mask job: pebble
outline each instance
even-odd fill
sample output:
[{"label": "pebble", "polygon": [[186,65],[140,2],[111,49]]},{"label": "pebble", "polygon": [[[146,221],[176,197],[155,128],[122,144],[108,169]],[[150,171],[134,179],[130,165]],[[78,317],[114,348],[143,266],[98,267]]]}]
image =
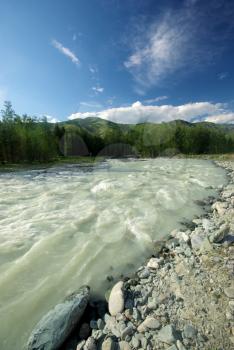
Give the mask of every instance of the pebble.
[{"label": "pebble", "polygon": [[107,339],[103,341],[101,348],[101,350],[115,350],[116,344],[113,340],[112,338],[107,338]]},{"label": "pebble", "polygon": [[119,350],[131,350],[131,348],[128,342],[124,341],[120,341],[118,345],[119,345]]},{"label": "pebble", "polygon": [[161,326],[160,322],[156,319],[150,316],[149,316],[138,326],[137,330],[140,332],[144,332],[148,330],[146,329],[151,329],[156,330],[154,329],[159,329]]},{"label": "pebble", "polygon": [[172,344],[176,342],[177,339],[178,341],[178,333],[173,325],[167,325],[160,330],[158,334],[158,339],[163,342],[168,344]]}]

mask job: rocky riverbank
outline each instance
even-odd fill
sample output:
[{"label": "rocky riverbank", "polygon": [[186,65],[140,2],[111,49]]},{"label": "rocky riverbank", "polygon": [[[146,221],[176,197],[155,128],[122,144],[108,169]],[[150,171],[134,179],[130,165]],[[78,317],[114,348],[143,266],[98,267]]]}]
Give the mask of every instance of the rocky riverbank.
[{"label": "rocky riverbank", "polygon": [[194,219],[192,223],[188,223],[184,230],[174,230],[166,241],[155,242],[154,255],[130,278],[124,278],[115,285],[107,298],[109,304],[91,302],[73,335],[61,349],[66,350],[107,350],[166,349],[170,350],[199,349],[216,350],[221,349],[230,350],[234,348],[234,185],[234,162],[216,162],[227,170],[228,184],[220,188],[220,194],[218,199],[210,198],[197,204],[207,207],[205,213],[200,217]]}]

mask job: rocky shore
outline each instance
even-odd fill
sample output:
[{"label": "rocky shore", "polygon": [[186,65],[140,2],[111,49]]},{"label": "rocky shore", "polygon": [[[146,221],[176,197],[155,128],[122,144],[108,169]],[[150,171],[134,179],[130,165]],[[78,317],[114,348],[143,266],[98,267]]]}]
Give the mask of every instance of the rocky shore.
[{"label": "rocky shore", "polygon": [[[154,255],[132,276],[116,283],[107,297],[107,302],[94,302],[90,301],[78,325],[70,338],[60,349],[65,350],[135,350],[139,349],[178,350],[193,349],[222,350],[230,350],[234,348],[234,161],[215,162],[226,169],[228,178],[228,184],[219,189],[219,198],[215,199],[211,197],[197,204],[207,207],[205,213],[200,217],[195,219],[190,223],[185,223],[185,230],[173,230],[167,240],[154,243]],[[53,349],[49,347],[33,347],[29,350]]]}]

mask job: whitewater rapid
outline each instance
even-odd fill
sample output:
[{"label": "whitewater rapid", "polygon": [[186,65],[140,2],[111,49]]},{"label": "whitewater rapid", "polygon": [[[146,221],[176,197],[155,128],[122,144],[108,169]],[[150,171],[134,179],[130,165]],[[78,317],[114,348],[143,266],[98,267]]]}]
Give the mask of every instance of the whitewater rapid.
[{"label": "whitewater rapid", "polygon": [[129,161],[110,160],[94,167],[73,165],[0,174],[0,348],[6,350],[23,349],[25,342],[36,323],[46,312],[65,296],[84,284],[90,285],[97,296],[101,296],[110,286],[106,276],[119,277],[121,273],[126,274],[136,270],[151,252],[153,241],[162,238],[175,228],[180,227],[180,222],[185,218],[189,219],[201,213],[201,208],[195,204],[193,200],[199,200],[217,194],[216,188],[225,182],[224,170],[215,166],[212,162],[197,160],[157,159]]}]

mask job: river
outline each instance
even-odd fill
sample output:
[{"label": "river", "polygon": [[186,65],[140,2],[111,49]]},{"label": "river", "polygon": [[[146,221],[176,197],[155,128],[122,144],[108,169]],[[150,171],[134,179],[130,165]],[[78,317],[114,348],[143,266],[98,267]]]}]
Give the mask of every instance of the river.
[{"label": "river", "polygon": [[25,170],[0,174],[0,348],[6,350],[18,350],[23,349],[30,332],[40,318],[52,307],[68,294],[84,284],[90,285],[94,294],[101,297],[111,284],[105,277],[112,276],[117,280],[122,273],[126,274],[136,270],[151,252],[153,241],[165,237],[172,229],[180,227],[180,223],[183,218],[189,219],[201,213],[201,208],[193,202],[218,193],[215,188],[225,182],[224,170],[215,166],[212,162],[203,160],[167,159],[158,158],[149,160],[110,160],[99,164],[94,167],[74,165],[56,166],[46,169]]}]

